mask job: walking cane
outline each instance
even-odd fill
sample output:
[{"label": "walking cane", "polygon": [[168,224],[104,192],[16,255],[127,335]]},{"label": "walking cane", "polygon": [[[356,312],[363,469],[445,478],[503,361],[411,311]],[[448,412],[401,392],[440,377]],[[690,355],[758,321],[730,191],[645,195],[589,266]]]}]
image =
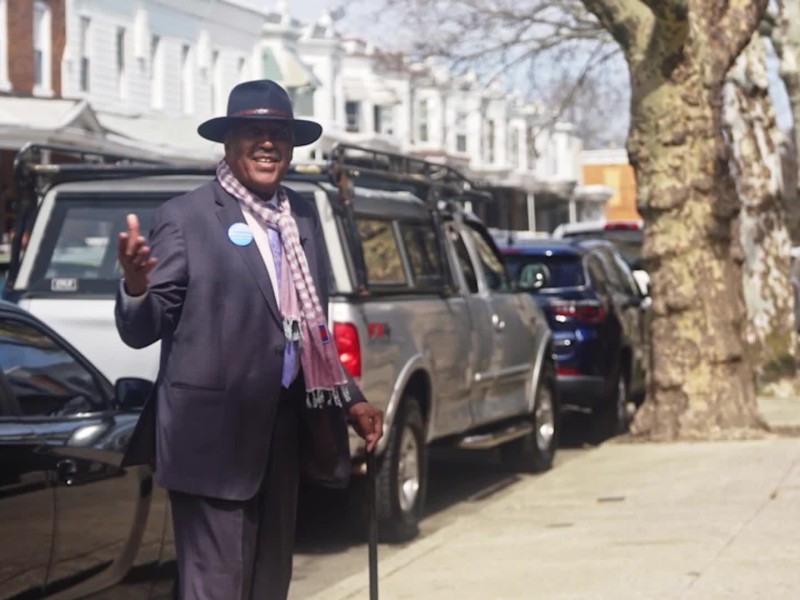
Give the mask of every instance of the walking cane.
[{"label": "walking cane", "polygon": [[376,505],[377,485],[375,473],[375,458],[374,451],[367,451],[367,468],[368,490],[367,494],[368,506],[368,551],[369,573],[369,600],[378,600],[378,566],[377,562],[378,527],[377,522]]}]

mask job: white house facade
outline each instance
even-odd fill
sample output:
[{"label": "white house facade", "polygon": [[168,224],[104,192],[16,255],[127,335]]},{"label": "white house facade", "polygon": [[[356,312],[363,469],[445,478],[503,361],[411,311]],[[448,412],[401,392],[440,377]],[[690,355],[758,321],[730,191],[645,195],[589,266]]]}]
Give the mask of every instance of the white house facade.
[{"label": "white house facade", "polygon": [[[581,186],[580,142],[572,125],[546,119],[546,111],[495,84],[486,86],[472,73],[458,75],[432,60],[414,64],[401,54],[386,53],[361,40],[343,40],[336,30],[336,16],[327,11],[316,23],[303,23],[290,16],[282,1],[271,11],[258,7],[253,0],[34,0],[26,15],[32,25],[33,60],[28,74],[10,69],[9,21],[9,0],[0,0],[0,103],[4,94],[20,95],[13,82],[28,76],[29,95],[22,104],[5,98],[10,121],[0,127],[22,141],[29,134],[34,141],[71,140],[100,149],[118,149],[180,161],[211,161],[221,156],[222,146],[200,139],[195,130],[200,122],[225,113],[228,94],[236,82],[265,77],[282,83],[293,99],[296,115],[321,121],[325,133],[316,144],[296,150],[295,160],[323,160],[336,143],[345,142],[418,157],[452,166],[491,191],[494,202],[474,209],[495,226],[548,231],[560,223],[592,217],[601,212],[608,194]],[[57,136],[18,122],[33,103],[48,103]]]}]

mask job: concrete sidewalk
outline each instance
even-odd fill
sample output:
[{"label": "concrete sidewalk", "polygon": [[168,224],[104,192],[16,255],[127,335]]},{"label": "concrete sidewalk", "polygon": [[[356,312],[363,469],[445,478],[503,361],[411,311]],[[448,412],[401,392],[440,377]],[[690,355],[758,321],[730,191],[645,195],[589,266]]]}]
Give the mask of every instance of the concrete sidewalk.
[{"label": "concrete sidewalk", "polygon": [[[484,509],[409,544],[405,549],[380,562],[380,600],[423,599],[485,600],[638,598],[645,599],[800,599],[800,438],[775,434],[760,440],[659,444],[608,443],[539,477],[530,476],[496,496]],[[800,398],[772,398],[759,400],[763,416],[778,431],[793,431],[800,422]],[[368,599],[368,576],[365,571],[313,596],[312,600]]]}]

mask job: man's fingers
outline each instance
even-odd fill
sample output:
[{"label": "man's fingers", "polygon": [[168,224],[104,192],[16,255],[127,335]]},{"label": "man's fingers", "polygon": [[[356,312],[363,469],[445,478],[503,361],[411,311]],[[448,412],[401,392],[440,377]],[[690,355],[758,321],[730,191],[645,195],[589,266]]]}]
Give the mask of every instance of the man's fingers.
[{"label": "man's fingers", "polygon": [[127,256],[133,256],[136,250],[136,246],[142,238],[140,234],[140,224],[137,215],[132,213],[127,215],[126,220],[128,231],[128,241],[126,251]]}]

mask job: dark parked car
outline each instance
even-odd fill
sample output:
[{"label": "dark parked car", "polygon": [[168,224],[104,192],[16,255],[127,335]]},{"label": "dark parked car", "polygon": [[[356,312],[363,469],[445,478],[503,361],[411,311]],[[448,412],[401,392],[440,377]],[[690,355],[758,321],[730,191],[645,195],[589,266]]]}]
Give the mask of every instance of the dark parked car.
[{"label": "dark parked car", "polygon": [[566,239],[573,241],[592,239],[600,239],[609,241],[613,243],[631,270],[637,283],[644,294],[649,293],[650,278],[647,272],[643,270],[641,254],[642,250],[644,225],[642,220],[600,220],[596,221],[572,223],[559,225],[553,232],[553,237],[557,239]]},{"label": "dark parked car", "polygon": [[520,242],[504,247],[503,252],[511,276],[519,288],[529,290],[545,313],[553,333],[559,391],[564,409],[590,410],[595,414],[598,432],[604,435],[613,435],[627,430],[634,406],[644,395],[648,332],[647,323],[650,299],[642,295],[626,262],[612,243],[598,240],[587,240],[575,242],[549,239]]},{"label": "dark parked car", "polygon": [[[168,512],[165,492],[154,487],[150,471],[143,467],[122,470],[119,463],[142,405],[153,384],[149,381],[131,378],[118,380],[114,386],[71,346],[41,321],[12,304],[0,301],[0,497],[0,521],[2,529],[0,548],[0,599],[44,597],[60,592],[59,598],[83,597],[116,584],[136,566],[156,566],[164,559],[165,535]],[[148,597],[147,585],[141,595],[128,597]]]}]

